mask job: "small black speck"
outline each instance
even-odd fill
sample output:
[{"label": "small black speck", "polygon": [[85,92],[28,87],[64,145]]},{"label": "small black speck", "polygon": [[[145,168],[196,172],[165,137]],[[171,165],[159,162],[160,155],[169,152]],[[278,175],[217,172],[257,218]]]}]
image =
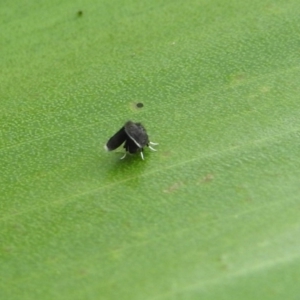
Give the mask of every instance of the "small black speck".
[{"label": "small black speck", "polygon": [[77,13],[77,14],[79,17],[83,15],[83,11],[79,10]]},{"label": "small black speck", "polygon": [[144,106],[143,103],[138,103],[135,105],[139,108],[142,108]]}]

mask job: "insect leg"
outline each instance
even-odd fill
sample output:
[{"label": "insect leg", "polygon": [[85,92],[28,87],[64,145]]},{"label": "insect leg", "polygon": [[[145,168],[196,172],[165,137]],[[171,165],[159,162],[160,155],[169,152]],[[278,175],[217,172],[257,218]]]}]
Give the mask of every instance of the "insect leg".
[{"label": "insect leg", "polygon": [[150,146],[148,146],[150,150],[151,149],[153,151],[157,151],[157,150]]},{"label": "insect leg", "polygon": [[126,151],[125,154],[119,159],[124,159],[126,157],[127,153]]},{"label": "insect leg", "polygon": [[142,159],[144,160],[144,157],[142,149],[140,153]]}]

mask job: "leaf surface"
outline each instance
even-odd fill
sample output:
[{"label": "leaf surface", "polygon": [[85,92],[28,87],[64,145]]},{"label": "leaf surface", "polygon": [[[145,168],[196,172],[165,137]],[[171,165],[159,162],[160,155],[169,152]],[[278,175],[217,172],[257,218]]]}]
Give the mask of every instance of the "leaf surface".
[{"label": "leaf surface", "polygon": [[[0,4],[1,41],[0,182],[1,190],[0,213],[0,299],[143,299],[148,300],[165,299],[298,299],[300,274],[300,223],[299,219],[300,191],[299,126],[300,100],[299,1],[231,1],[227,0],[203,1],[115,1],[63,1],[14,3],[6,0]],[[157,152],[144,151],[145,161],[137,154],[121,160],[122,149],[106,153],[102,146],[129,120],[143,123],[152,142],[158,142]]]}]

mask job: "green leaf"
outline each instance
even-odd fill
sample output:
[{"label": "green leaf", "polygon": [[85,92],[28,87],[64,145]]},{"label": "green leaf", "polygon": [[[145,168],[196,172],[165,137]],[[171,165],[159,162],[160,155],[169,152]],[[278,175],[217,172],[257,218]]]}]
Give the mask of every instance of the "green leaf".
[{"label": "green leaf", "polygon": [[[300,134],[299,1],[240,1],[236,0],[140,1],[28,1],[20,3],[5,0],[0,3],[1,43],[0,182],[1,190],[0,213],[0,299],[15,299],[128,299],[132,300],[181,299],[298,299],[300,292],[300,223],[299,219],[300,179]],[[144,151],[145,161],[137,154],[120,160],[124,150],[105,152],[102,145],[128,120],[143,122],[152,142],[158,142],[157,152]],[[142,108],[137,108],[136,103],[144,103]]]}]

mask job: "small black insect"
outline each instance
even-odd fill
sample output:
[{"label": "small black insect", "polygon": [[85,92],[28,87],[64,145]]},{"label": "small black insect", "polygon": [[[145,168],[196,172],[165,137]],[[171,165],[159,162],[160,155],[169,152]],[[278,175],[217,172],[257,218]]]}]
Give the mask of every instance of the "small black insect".
[{"label": "small black insect", "polygon": [[124,125],[117,133],[110,138],[104,148],[108,151],[114,150],[120,146],[124,143],[124,147],[126,151],[124,155],[121,159],[125,158],[128,152],[132,154],[139,152],[143,160],[144,159],[143,152],[143,147],[148,146],[152,151],[157,151],[149,145],[159,145],[156,143],[149,142],[149,138],[145,129],[141,123],[136,123],[131,121],[127,121]]}]

